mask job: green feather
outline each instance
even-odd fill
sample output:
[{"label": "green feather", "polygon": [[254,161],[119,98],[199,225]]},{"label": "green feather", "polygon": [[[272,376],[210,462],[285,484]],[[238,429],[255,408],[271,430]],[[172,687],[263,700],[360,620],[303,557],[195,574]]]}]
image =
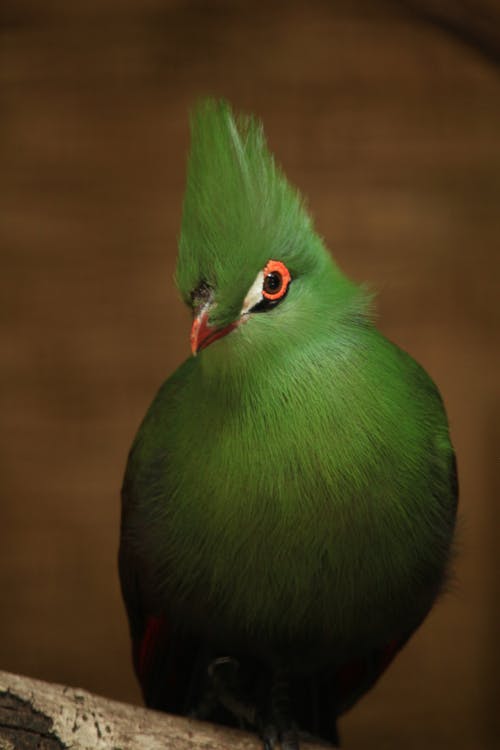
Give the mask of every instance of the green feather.
[{"label": "green feather", "polygon": [[290,187],[268,151],[260,123],[249,117],[234,118],[226,103],[207,100],[198,107],[192,119],[192,137],[176,279],[184,300],[192,305],[192,293],[203,281],[213,289],[210,323],[221,327],[238,319],[247,290],[270,258],[284,262],[293,276],[287,297],[269,312],[250,315],[236,329],[186,361],[162,387],[145,418],[132,449],[127,470],[123,525],[126,544],[142,573],[143,596],[151,608],[222,644],[246,644],[247,650],[299,662],[312,671],[320,663],[337,664],[406,636],[421,622],[442,586],[450,551],[455,515],[454,457],[441,398],[431,379],[413,359],[384,338],[371,322],[369,294],[342,274],[320,240],[297,192]]},{"label": "green feather", "polygon": [[[311,220],[297,191],[289,185],[267,148],[261,123],[252,117],[234,118],[227,103],[208,99],[200,103],[193,115],[191,125],[192,140],[182,221],[176,277],[176,282],[184,300],[189,304],[191,291],[203,280],[217,290],[217,305],[211,320],[217,326],[233,321],[241,309],[241,303],[256,274],[271,257],[283,260],[297,281],[310,274],[320,276],[326,271],[332,273],[334,264],[313,229]],[[345,286],[352,289],[346,280]]]},{"label": "green feather", "polygon": [[148,492],[145,513],[159,584],[173,601],[194,600],[225,620],[227,628],[296,633],[311,630],[346,640],[362,637],[379,638],[390,613],[396,629],[411,626],[404,621],[416,595],[444,565],[452,521],[446,488],[451,469],[452,453],[442,406],[434,385],[420,367],[381,336],[366,317],[363,292],[347,282],[324,251],[296,192],[290,188],[267,150],[260,124],[251,118],[234,119],[227,105],[207,100],[193,117],[192,143],[176,280],[186,300],[202,279],[216,289],[216,324],[230,323],[237,315],[249,285],[270,257],[287,263],[294,279],[287,299],[270,314],[258,315],[184,365],[161,391],[144,424],[134,458],[134,481],[151,482],[151,466],[158,463],[159,446],[164,446],[155,503]]}]

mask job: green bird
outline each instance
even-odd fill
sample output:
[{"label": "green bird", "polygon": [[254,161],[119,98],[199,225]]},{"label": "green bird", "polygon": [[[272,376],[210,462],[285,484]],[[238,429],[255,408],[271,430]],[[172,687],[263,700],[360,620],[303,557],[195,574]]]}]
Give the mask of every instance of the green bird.
[{"label": "green bird", "polygon": [[457,503],[456,465],[444,408],[437,388],[421,366],[379,332],[372,321],[370,294],[341,273],[314,228],[300,196],[289,184],[267,148],[261,124],[252,117],[234,116],[228,104],[210,99],[200,103],[192,117],[192,137],[176,274],[177,288],[193,314],[190,356],[162,386],[142,422],[129,456],[122,493],[120,577],[131,629],[134,664],[148,707],[253,729],[261,735],[265,747],[296,750],[303,735],[337,743],[337,718],[370,688],[428,613],[445,583],[452,545]]}]

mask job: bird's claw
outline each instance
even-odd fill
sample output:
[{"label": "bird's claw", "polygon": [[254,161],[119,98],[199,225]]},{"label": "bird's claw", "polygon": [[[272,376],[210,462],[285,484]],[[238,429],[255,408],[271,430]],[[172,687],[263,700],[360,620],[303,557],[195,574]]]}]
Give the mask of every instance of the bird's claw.
[{"label": "bird's claw", "polygon": [[269,726],[262,732],[263,750],[277,750],[278,747],[281,750],[299,750],[299,742],[298,735],[295,729],[291,728],[280,732],[273,726]]}]

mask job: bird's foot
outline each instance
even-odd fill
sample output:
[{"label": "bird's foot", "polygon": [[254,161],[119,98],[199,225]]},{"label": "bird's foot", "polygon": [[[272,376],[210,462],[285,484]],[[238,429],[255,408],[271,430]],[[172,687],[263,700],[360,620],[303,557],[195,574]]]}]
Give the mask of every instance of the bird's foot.
[{"label": "bird's foot", "polygon": [[291,727],[285,730],[278,730],[274,725],[268,725],[261,733],[264,750],[276,750],[280,747],[280,750],[299,750],[299,738],[298,733],[294,727]]},{"label": "bird's foot", "polygon": [[269,716],[270,721],[266,724],[261,732],[265,750],[273,750],[278,747],[282,750],[299,750],[299,734],[293,721],[290,700],[290,686],[286,675],[279,671],[274,674],[270,693]]},{"label": "bird's foot", "polygon": [[249,727],[254,727],[256,723],[256,709],[254,705],[245,699],[241,692],[239,670],[239,664],[237,660],[230,656],[216,658],[209,664],[208,672],[214,693],[218,701],[238,722],[241,728]]},{"label": "bird's foot", "polygon": [[262,739],[264,750],[300,750],[299,734],[295,725],[292,721],[288,680],[281,672],[274,675],[267,701],[259,705],[248,699],[245,679],[237,659],[230,656],[214,658],[208,666],[209,689],[205,694],[205,705],[213,709],[214,701],[228,713],[242,729],[253,729],[258,731]]}]

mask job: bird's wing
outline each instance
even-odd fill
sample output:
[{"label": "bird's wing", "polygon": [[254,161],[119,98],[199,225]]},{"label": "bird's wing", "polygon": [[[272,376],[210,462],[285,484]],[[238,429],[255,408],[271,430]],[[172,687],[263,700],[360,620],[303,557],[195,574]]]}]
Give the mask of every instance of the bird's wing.
[{"label": "bird's wing", "polygon": [[[335,685],[335,701],[339,715],[353,706],[362,695],[374,685],[409,639],[413,631],[411,631],[398,638],[393,639],[382,648],[376,649],[362,659],[356,659],[348,662],[336,670],[332,680]],[[449,480],[447,487],[447,491],[450,502],[448,503],[452,520],[454,522],[458,504],[459,490],[456,457],[453,451],[450,457]],[[445,586],[447,570],[445,571],[441,585]]]},{"label": "bird's wing", "polygon": [[333,682],[335,686],[335,702],[337,715],[342,714],[354,705],[362,695],[366,693],[374,685],[389,666],[397,654],[406,643],[411,634],[409,632],[406,636],[392,640],[385,647],[374,650],[363,658],[354,659],[344,664],[336,670]]},{"label": "bird's wing", "polygon": [[150,593],[144,587],[148,577],[142,568],[143,564],[136,552],[130,537],[131,517],[136,501],[134,486],[127,470],[122,491],[122,508],[121,531],[119,554],[119,569],[122,594],[125,602],[130,628],[134,668],[141,687],[146,705],[152,708],[177,713],[184,713],[189,696],[189,686],[198,652],[197,646],[187,634],[179,632],[171,626],[166,615],[153,604]]}]

